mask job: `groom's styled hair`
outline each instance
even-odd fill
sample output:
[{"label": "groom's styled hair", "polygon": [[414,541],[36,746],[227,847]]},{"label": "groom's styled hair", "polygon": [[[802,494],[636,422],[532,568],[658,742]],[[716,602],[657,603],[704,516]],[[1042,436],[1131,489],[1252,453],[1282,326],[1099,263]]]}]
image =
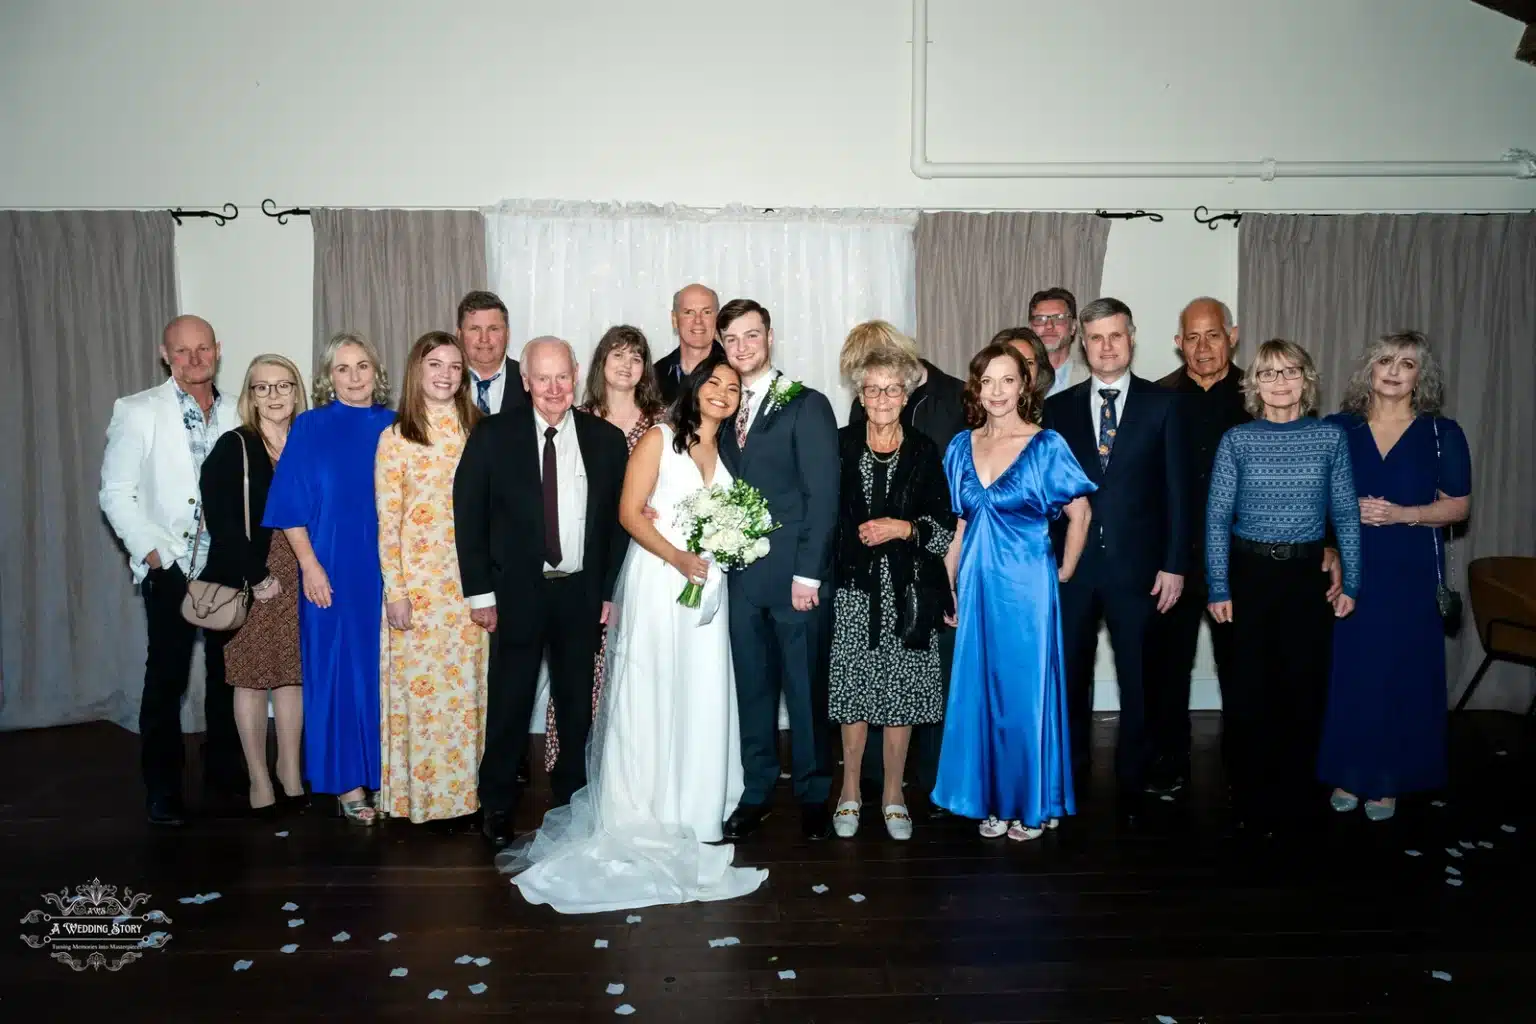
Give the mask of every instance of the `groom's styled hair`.
[{"label": "groom's styled hair", "polygon": [[730,301],[720,308],[717,314],[716,325],[717,333],[723,335],[730,323],[749,313],[756,313],[761,317],[765,331],[772,328],[769,311],[755,300],[739,298]]}]

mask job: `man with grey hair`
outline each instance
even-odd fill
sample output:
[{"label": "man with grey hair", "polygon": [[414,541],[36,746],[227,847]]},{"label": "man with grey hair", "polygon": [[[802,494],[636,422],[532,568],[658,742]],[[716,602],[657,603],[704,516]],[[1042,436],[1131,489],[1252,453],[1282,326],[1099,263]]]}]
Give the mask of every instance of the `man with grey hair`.
[{"label": "man with grey hair", "polygon": [[679,344],[675,350],[655,362],[655,372],[663,401],[668,405],[674,401],[685,376],[713,354],[723,359],[725,352],[717,336],[716,322],[720,304],[716,291],[704,285],[696,283],[685,286],[673,295],[671,322]]},{"label": "man with grey hair", "polygon": [[[1162,627],[1156,620],[1178,603],[1189,565],[1189,534],[1195,529],[1195,511],[1189,507],[1178,397],[1130,371],[1136,331],[1130,308],[1115,298],[1102,298],[1084,307],[1079,315],[1082,345],[1090,373],[1089,378],[1046,400],[1043,425],[1060,433],[1097,489],[1090,497],[1092,519],[1088,541],[1074,576],[1060,586],[1062,638],[1065,649],[1069,728],[1075,780],[1088,779],[1095,658],[1101,621],[1109,628],[1120,696],[1116,773],[1124,814],[1135,815],[1151,758],[1146,735],[1144,648],[1148,632]],[[1052,533],[1060,551],[1065,525],[1059,520]]]},{"label": "man with grey hair", "polygon": [[456,545],[462,586],[473,622],[491,634],[484,749],[478,779],[484,834],[498,848],[512,839],[511,822],[519,794],[518,764],[525,752],[541,663],[549,657],[550,693],[562,746],[550,779],[556,805],[565,804],[585,782],[586,742],[591,723],[593,664],[628,541],[617,514],[628,454],[623,432],[600,418],[572,408],[578,368],[572,347],[562,339],[541,336],[526,344],[520,366],[529,405],[480,419],[466,443],[453,488]]}]

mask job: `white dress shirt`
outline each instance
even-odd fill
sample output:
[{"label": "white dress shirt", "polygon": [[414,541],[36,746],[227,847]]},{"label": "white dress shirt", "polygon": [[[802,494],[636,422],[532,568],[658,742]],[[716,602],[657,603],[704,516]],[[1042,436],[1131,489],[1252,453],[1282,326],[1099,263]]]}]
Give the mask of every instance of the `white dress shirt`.
[{"label": "white dress shirt", "polygon": [[1119,393],[1114,400],[1116,431],[1123,420],[1130,379],[1129,371],[1112,382],[1105,382],[1096,373],[1090,377],[1090,407],[1092,436],[1096,445],[1099,437],[1100,420],[1105,399],[1099,394],[1101,389],[1108,388],[1118,389]]},{"label": "white dress shirt", "polygon": [[[579,572],[583,567],[588,481],[576,431],[573,411],[568,409],[556,427],[557,432],[554,438],[557,480],[557,502],[561,559],[558,565],[543,564],[544,571],[557,571],[569,574]],[[530,429],[535,432],[536,456],[542,483],[545,431],[550,425],[534,410]],[[496,607],[495,593],[468,596],[467,603],[471,609]]]},{"label": "white dress shirt", "polygon": [[[770,366],[751,384],[743,384],[743,401],[747,402],[748,418],[748,438],[768,393],[778,379],[783,376],[781,372]],[[815,589],[819,589],[821,581],[796,575],[791,578],[796,582]],[[736,428],[734,419],[728,426],[733,432]],[[746,394],[751,391],[750,398]]]},{"label": "white dress shirt", "polygon": [[[508,385],[507,362],[503,360],[501,369],[490,378],[484,378],[471,367],[469,371],[471,380],[470,398],[472,402],[478,406],[479,382],[487,379],[491,380],[486,396],[490,414],[500,412],[505,389]],[[521,387],[520,379],[515,385]]]},{"label": "white dress shirt", "polygon": [[1060,368],[1055,368],[1053,384],[1046,397],[1054,396],[1072,386],[1074,382],[1073,378],[1074,362],[1070,355]]}]

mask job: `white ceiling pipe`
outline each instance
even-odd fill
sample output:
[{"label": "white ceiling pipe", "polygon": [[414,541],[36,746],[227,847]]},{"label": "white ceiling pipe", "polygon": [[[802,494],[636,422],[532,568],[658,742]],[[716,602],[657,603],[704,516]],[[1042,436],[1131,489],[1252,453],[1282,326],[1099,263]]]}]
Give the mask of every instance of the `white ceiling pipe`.
[{"label": "white ceiling pipe", "polygon": [[1348,178],[1428,177],[1453,178],[1513,178],[1536,179],[1536,153],[1520,149],[1509,149],[1500,160],[1470,161],[1280,161],[1270,158],[1247,161],[1127,162],[930,162],[927,157],[927,50],[928,0],[913,0],[911,168],[915,175],[925,179],[948,178],[1256,178],[1269,181],[1277,177]]}]

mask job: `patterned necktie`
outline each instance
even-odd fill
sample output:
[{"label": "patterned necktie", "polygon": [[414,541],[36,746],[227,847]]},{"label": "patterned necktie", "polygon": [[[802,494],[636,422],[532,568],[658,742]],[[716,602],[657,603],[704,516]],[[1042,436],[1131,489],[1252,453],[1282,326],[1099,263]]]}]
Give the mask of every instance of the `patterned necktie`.
[{"label": "patterned necktie", "polygon": [[748,431],[750,403],[753,393],[750,389],[743,392],[736,421],[736,441],[739,449],[744,449]]},{"label": "patterned necktie", "polygon": [[559,532],[558,491],[555,439],[558,428],[551,426],[546,428],[542,462],[543,507],[545,528],[545,562],[552,567],[558,567],[562,557]]},{"label": "patterned necktie", "polygon": [[477,392],[476,402],[481,411],[487,415],[491,412],[488,401],[488,393],[491,386],[502,374],[498,373],[491,378],[475,381]]},{"label": "patterned necktie", "polygon": [[1117,432],[1117,419],[1115,407],[1115,400],[1121,392],[1117,388],[1101,388],[1098,392],[1103,400],[1099,421],[1098,451],[1101,471],[1107,469]]}]

